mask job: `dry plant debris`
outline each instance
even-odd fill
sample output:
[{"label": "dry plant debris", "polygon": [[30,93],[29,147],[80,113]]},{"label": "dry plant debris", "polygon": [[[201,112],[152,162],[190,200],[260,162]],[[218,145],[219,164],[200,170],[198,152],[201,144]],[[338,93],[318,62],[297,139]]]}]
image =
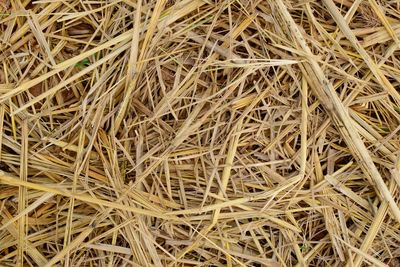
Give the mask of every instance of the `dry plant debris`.
[{"label": "dry plant debris", "polygon": [[399,266],[400,260],[400,2],[395,0],[64,0],[0,0],[0,266],[376,266]]}]

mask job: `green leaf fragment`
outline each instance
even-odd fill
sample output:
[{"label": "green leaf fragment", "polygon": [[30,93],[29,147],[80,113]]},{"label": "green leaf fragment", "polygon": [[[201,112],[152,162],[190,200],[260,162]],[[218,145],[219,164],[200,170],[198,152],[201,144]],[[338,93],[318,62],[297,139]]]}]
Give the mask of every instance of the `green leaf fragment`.
[{"label": "green leaf fragment", "polygon": [[84,68],[90,65],[90,63],[89,59],[85,58],[87,59],[84,59],[76,64],[75,66],[79,68]]}]

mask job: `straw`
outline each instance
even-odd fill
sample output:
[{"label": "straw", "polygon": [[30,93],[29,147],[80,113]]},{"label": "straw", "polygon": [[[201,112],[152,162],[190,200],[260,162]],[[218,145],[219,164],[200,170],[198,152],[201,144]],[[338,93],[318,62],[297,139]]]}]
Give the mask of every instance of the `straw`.
[{"label": "straw", "polygon": [[312,1],[278,0],[192,0],[22,1],[0,0],[0,266],[312,266],[400,266],[400,92],[400,22],[400,2],[377,0],[334,0]]}]

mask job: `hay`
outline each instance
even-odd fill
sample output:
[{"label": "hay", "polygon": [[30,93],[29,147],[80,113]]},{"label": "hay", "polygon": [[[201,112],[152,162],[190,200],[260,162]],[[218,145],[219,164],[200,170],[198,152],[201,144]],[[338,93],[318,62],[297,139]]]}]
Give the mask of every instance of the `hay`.
[{"label": "hay", "polygon": [[356,266],[400,266],[400,134],[400,1],[378,0],[333,0],[311,1],[279,0],[171,0],[49,1],[0,0],[0,266]]}]

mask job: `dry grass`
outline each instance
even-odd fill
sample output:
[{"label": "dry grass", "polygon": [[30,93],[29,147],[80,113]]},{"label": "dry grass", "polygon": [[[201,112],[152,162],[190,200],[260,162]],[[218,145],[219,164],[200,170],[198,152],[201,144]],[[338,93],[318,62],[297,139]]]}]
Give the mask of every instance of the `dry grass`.
[{"label": "dry grass", "polygon": [[347,266],[400,266],[400,2],[396,0],[328,0],[314,1],[282,0],[77,0],[51,1],[0,0],[0,266]]}]

